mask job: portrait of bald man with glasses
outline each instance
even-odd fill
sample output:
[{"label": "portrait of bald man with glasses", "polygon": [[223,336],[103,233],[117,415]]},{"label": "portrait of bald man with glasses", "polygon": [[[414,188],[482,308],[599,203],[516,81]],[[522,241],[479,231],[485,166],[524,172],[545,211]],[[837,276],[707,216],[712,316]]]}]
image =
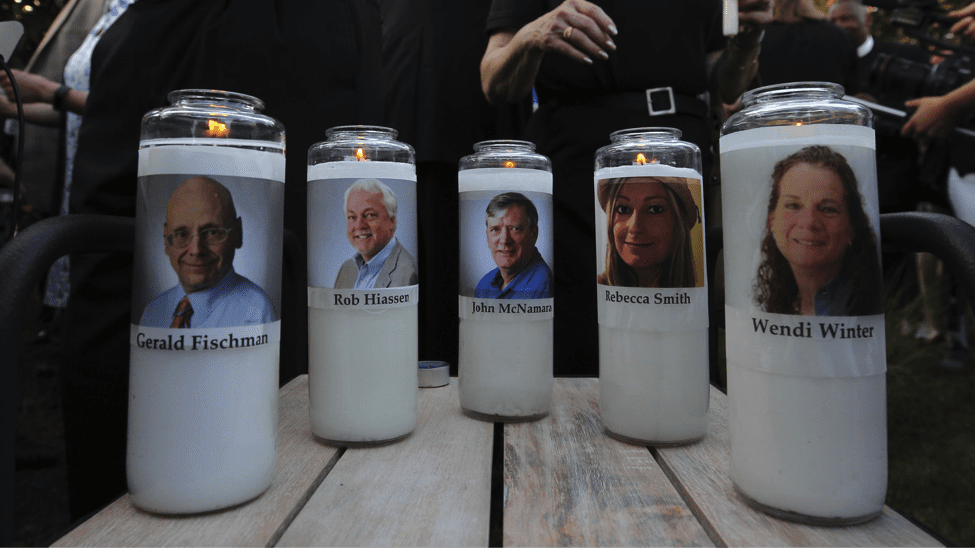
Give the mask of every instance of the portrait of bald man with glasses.
[{"label": "portrait of bald man with glasses", "polygon": [[276,320],[271,301],[261,287],[233,270],[235,251],[243,246],[242,220],[237,214],[230,191],[220,183],[210,178],[201,176],[187,179],[174,190],[168,202],[163,232],[165,252],[180,282],[152,300],[143,313],[140,324],[148,327],[171,328],[215,328],[269,323]]}]

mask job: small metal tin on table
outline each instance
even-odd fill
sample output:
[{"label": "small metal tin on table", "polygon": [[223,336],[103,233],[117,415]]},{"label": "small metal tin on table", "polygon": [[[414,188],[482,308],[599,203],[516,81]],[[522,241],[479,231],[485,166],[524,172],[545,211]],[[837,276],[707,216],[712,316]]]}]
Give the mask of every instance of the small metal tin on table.
[{"label": "small metal tin on table", "polygon": [[418,386],[423,388],[440,387],[448,385],[450,381],[449,368],[449,363],[444,361],[418,361]]}]

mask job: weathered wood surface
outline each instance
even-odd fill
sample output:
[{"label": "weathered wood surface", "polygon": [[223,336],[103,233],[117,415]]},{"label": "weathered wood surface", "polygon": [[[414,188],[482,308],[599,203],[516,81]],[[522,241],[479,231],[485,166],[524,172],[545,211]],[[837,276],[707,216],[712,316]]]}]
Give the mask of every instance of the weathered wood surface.
[{"label": "weathered wood surface", "polygon": [[717,545],[736,546],[934,546],[941,544],[886,506],[881,516],[865,524],[846,527],[825,527],[801,525],[771,517],[748,506],[736,492],[730,478],[728,419],[727,396],[712,387],[708,436],[703,441],[691,445],[657,449],[657,456],[660,463],[683,493]]},{"label": "weathered wood surface", "polygon": [[227,510],[190,516],[170,517],[149,514],[134,508],[127,494],[57,541],[54,546],[265,546],[274,542],[338,458],[341,450],[316,442],[311,434],[308,413],[308,377],[304,375],[290,381],[280,392],[276,474],[271,486],[260,496],[249,503]]},{"label": "weathered wood surface", "polygon": [[598,412],[598,385],[596,379],[578,379],[558,378],[555,383],[552,413],[538,422],[505,424],[503,542],[505,546],[704,546],[713,544],[688,507],[645,447],[629,445],[608,437],[603,431]]},{"label": "weathered wood surface", "polygon": [[489,533],[493,424],[468,418],[460,412],[457,379],[453,378],[449,387],[420,389],[418,427],[411,436],[399,442],[377,447],[348,449],[279,541],[282,546],[487,546]]}]

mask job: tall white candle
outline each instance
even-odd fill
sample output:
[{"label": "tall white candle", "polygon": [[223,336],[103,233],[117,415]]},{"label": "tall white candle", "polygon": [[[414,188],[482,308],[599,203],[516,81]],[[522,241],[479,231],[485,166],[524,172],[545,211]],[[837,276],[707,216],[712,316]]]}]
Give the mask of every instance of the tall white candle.
[{"label": "tall white candle", "polygon": [[[850,247],[854,239],[880,238],[873,130],[867,127],[825,124],[756,128],[722,137],[723,215],[725,239],[725,297],[731,476],[737,490],[753,504],[770,513],[800,521],[841,524],[867,520],[881,512],[887,487],[886,403],[885,380],[886,363],[884,321],[879,266],[879,247],[875,256],[861,256],[857,270],[877,273],[877,279],[858,291],[860,297],[872,298],[874,312],[856,316],[842,315],[848,301],[836,288],[850,282],[837,274],[829,290],[816,292],[817,305],[829,304],[828,314],[801,314],[797,311],[769,312],[756,289],[760,265],[768,262],[761,248],[771,235],[775,248],[793,239],[824,242],[829,238],[821,220],[798,225],[804,232],[784,238],[773,220],[809,205],[811,188],[821,192],[829,179],[806,176],[796,191],[788,175],[810,167],[823,170],[827,160],[832,169],[853,174],[855,189],[842,191],[837,218],[850,225],[857,214],[865,218],[865,225],[840,241]],[[789,201],[772,202],[773,172],[780,172],[777,183]],[[849,204],[853,190],[860,196],[859,214]]]},{"label": "tall white candle", "polygon": [[[264,152],[236,148],[232,145],[254,146],[255,142],[220,139],[144,140],[140,149],[137,234],[130,359],[130,390],[127,451],[127,480],[133,503],[146,510],[163,513],[195,513],[232,506],[256,497],[270,485],[274,475],[280,335],[280,321],[237,326],[234,316],[224,326],[181,329],[143,325],[155,297],[177,283],[177,276],[164,249],[163,231],[170,194],[185,179],[202,175],[217,179],[229,189],[241,221],[242,245],[233,258],[233,270],[263,289],[274,304],[279,307],[283,193],[285,161],[282,146],[263,142]],[[204,318],[207,310],[197,310],[192,317]]]},{"label": "tall white candle", "polygon": [[317,250],[309,255],[309,389],[312,433],[323,440],[342,444],[373,443],[399,439],[411,433],[416,427],[418,378],[418,285],[370,289],[334,288],[338,266],[355,255],[346,234],[344,191],[357,179],[376,179],[395,188],[398,201],[395,238],[416,257],[415,170],[412,164],[375,161],[338,161],[309,166],[309,250]]},{"label": "tall white candle", "polygon": [[552,398],[553,370],[552,352],[553,338],[553,301],[551,297],[534,299],[516,298],[479,298],[474,295],[474,287],[483,276],[496,268],[486,237],[486,206],[494,196],[506,192],[518,192],[532,200],[539,213],[537,249],[548,265],[552,266],[551,201],[552,175],[546,171],[517,168],[485,168],[460,171],[458,177],[461,206],[461,294],[459,298],[459,387],[461,408],[474,416],[490,420],[539,418],[549,412]]},{"label": "tall white candle", "polygon": [[[615,178],[659,177],[687,187],[701,215],[701,223],[690,230],[696,261],[696,276],[700,287],[636,288],[596,284],[599,320],[600,392],[600,416],[606,431],[612,436],[636,443],[662,445],[691,442],[706,435],[709,402],[708,347],[708,318],[706,276],[704,269],[703,216],[700,173],[694,169],[648,164],[602,168],[595,172],[594,183]],[[597,273],[605,272],[608,215],[596,200]]]}]

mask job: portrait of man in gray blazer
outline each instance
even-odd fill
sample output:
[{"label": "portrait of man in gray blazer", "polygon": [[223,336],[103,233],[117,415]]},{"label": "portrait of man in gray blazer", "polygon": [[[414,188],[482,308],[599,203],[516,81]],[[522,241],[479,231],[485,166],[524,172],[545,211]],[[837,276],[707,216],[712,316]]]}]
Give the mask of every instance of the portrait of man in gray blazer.
[{"label": "portrait of man in gray blazer", "polygon": [[396,196],[387,185],[375,179],[358,179],[346,190],[344,198],[347,226],[347,236],[351,245],[356,249],[355,255],[343,263],[336,278],[334,287],[346,289],[366,289],[410,286],[419,283],[415,258],[395,239],[397,203]]}]

